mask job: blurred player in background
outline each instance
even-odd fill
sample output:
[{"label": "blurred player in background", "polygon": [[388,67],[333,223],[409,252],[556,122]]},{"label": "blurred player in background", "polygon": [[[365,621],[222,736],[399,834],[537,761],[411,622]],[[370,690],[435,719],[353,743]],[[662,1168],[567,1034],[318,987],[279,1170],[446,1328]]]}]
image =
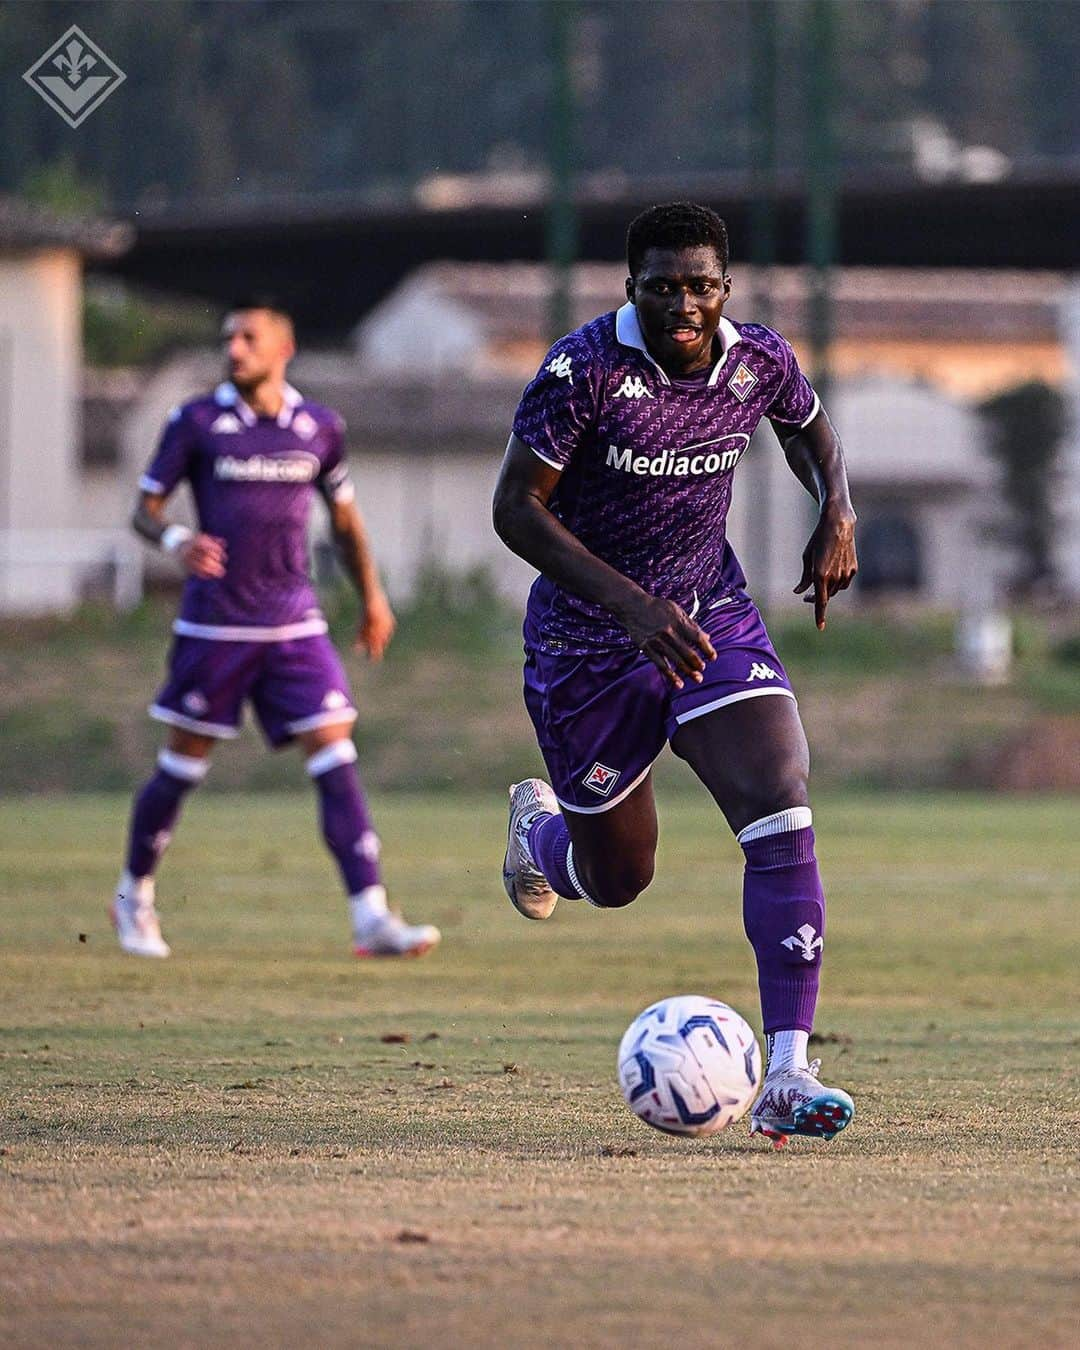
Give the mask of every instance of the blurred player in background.
[{"label": "blurred player in background", "polygon": [[[292,321],[276,303],[262,299],[239,303],[224,319],[223,338],[228,378],[213,393],[173,410],[145,476],[133,523],[137,533],[175,555],[187,573],[167,678],[149,713],[170,728],[156,771],[135,798],[126,863],[111,911],[121,945],[129,954],[168,957],[155,906],[154,875],[188,792],[205,779],[214,743],[238,735],[244,702],[250,700],[267,740],[274,749],[298,741],[318,796],[325,841],[339,866],[349,899],[356,956],[418,956],[439,942],[440,932],[430,925],[410,926],[389,909],[377,866],[379,848],[355,764],[357,753],[350,733],[356,717],[343,664],[332,644],[309,575],[307,528],[311,502],[317,491],[326,502],[339,555],[359,594],[362,611],[355,645],[378,661],[392,637],[396,621],[380,583],[346,465],[343,423],[335,412],[306,400],[285,381],[286,368],[295,351]],[[198,514],[199,532],[165,521],[166,501],[183,478],[190,482]]]},{"label": "blurred player in background", "polygon": [[715,212],[691,203],[651,207],[628,228],[627,304],[557,341],[521,399],[495,494],[494,525],[508,546],[538,569],[525,617],[525,699],[554,788],[535,778],[512,786],[504,884],[515,907],[530,919],[548,918],[560,895],[608,908],[630,904],[652,880],[657,824],[650,768],[667,740],[712,794],[745,853],[744,923],[757,960],[769,1070],[750,1127],[779,1143],[790,1133],[831,1138],[849,1122],[854,1109],[848,1093],[821,1083],[806,1054],[818,993],[825,910],[807,794],[808,749],[795,698],[724,532],[734,470],[762,417],[769,418],[792,469],[821,508],[795,591],[812,601],[818,629],[824,628],[827,604],[856,574],[853,513],[839,440],[787,342],[769,328],[722,317],[729,292],[727,228]]}]

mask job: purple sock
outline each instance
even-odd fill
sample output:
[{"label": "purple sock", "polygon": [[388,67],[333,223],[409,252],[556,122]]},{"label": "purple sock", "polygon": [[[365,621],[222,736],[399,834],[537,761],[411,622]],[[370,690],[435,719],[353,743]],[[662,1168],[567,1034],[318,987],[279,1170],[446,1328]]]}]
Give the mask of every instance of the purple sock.
[{"label": "purple sock", "polygon": [[127,871],[136,878],[153,875],[170,839],[181,809],[184,796],[205,777],[209,761],[163,749],[158,756],[158,769],[143,787],[135,799],[130,823]]},{"label": "purple sock", "polygon": [[321,749],[307,761],[307,767],[319,795],[321,825],[327,846],[337,862],[348,894],[354,896],[371,886],[380,884],[378,863],[379,839],[372,826],[365,798],[355,765],[356,750],[351,740],[341,740]]},{"label": "purple sock", "polygon": [[581,892],[571,875],[569,857],[571,844],[569,832],[562,814],[542,814],[534,822],[528,831],[528,846],[531,856],[556,894],[564,898],[582,899]]},{"label": "purple sock", "polygon": [[[814,852],[814,833],[811,827],[781,829],[747,839],[745,835],[771,825],[773,817],[749,827],[739,835],[746,859],[744,878],[744,925],[757,959],[764,1033],[768,1034],[781,1030],[811,1031],[818,992],[825,912],[825,900]],[[799,812],[809,817],[807,808],[793,808]]]}]

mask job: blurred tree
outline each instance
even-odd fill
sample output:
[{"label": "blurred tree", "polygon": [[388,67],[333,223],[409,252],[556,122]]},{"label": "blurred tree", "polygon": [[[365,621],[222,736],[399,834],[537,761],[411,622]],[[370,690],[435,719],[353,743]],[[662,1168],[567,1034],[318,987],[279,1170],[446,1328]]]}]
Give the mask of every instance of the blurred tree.
[{"label": "blurred tree", "polygon": [[[0,190],[16,190],[32,169],[70,154],[80,178],[100,184],[117,207],[214,195],[338,190],[405,191],[431,173],[483,172],[493,166],[532,168],[543,163],[545,76],[542,5],[535,0],[295,0],[43,0],[22,4],[0,0],[0,43],[7,78],[0,80]],[[939,127],[947,145],[987,144],[1018,161],[1044,156],[1074,156],[1080,141],[1080,5],[1070,0],[837,0],[838,59],[835,74],[840,168],[912,167],[917,126]],[[578,138],[583,169],[639,177],[747,169],[749,156],[750,5],[760,0],[703,0],[677,5],[581,0],[575,75],[581,117]],[[74,133],[17,78],[74,22],[126,72],[126,83]],[[785,91],[777,151],[781,170],[802,168],[802,0],[776,0],[780,41],[778,78]]]},{"label": "blurred tree", "polygon": [[20,194],[24,199],[59,216],[92,216],[101,213],[105,205],[105,192],[101,185],[81,176],[70,151],[61,155],[56,159],[31,168],[21,183]]},{"label": "blurred tree", "polygon": [[1027,594],[1053,583],[1054,569],[1055,516],[1053,506],[1057,464],[1067,418],[1065,399],[1057,389],[1039,382],[1029,382],[983,403],[979,408],[986,427],[986,449],[999,466],[1006,522],[994,532],[1017,549],[1021,565],[1015,580],[1017,593]]}]

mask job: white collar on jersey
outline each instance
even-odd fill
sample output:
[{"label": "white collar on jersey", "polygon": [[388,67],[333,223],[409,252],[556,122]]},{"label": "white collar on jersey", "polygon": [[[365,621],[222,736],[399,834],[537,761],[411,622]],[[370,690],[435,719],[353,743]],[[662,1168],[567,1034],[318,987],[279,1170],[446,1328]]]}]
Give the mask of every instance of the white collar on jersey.
[{"label": "white collar on jersey", "polygon": [[[649,352],[642,334],[635,306],[632,302],[628,302],[616,311],[616,338],[620,344],[641,351],[649,362],[655,367],[664,383],[670,384],[671,380]],[[720,372],[732,347],[741,340],[739,332],[729,320],[720,316],[717,331],[721,344],[721,355],[711,371],[707,384],[712,387],[717,383]]]},{"label": "white collar on jersey", "polygon": [[[214,397],[219,406],[235,408],[242,421],[249,427],[255,425],[257,419],[256,415],[243,399],[235,385],[230,381],[224,381],[215,388]],[[292,386],[287,383],[283,386],[283,404],[276,420],[280,427],[290,427],[296,407],[302,402],[302,395]]]}]

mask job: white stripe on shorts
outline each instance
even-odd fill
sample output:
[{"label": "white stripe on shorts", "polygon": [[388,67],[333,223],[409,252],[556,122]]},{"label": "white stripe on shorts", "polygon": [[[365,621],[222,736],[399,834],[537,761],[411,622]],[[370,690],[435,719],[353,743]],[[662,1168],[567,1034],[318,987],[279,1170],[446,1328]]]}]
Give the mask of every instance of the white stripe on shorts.
[{"label": "white stripe on shorts", "polygon": [[771,695],[781,695],[795,700],[794,692],[785,687],[765,687],[757,689],[740,691],[691,709],[675,718],[676,722],[681,725],[727,705],[748,699]]},{"label": "white stripe on shorts", "polygon": [[317,714],[285,724],[285,730],[292,735],[319,728],[323,726],[348,723],[355,721],[358,715],[356,709],[351,706],[344,706],[337,709],[321,712]]},{"label": "white stripe on shorts", "polygon": [[239,728],[227,725],[203,722],[155,704],[148,708],[149,715],[152,719],[200,734],[219,739],[231,739],[239,736]]}]

